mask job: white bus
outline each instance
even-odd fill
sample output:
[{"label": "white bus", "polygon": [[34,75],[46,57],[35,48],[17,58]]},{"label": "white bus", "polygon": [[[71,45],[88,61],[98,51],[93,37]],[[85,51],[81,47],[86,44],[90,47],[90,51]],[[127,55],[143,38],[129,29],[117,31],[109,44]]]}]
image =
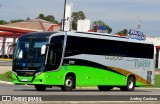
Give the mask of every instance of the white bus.
[{"label": "white bus", "polygon": [[[13,65],[13,73],[12,75],[14,84],[24,84],[35,85],[35,88],[40,91],[44,90],[48,87],[54,86],[58,86],[62,88],[62,90],[71,90],[79,86],[98,86],[100,91],[105,91],[110,90],[114,87],[119,87],[123,91],[125,90],[130,91],[134,90],[135,87],[139,86],[143,86],[150,85],[154,84],[155,78],[155,71],[154,73],[155,65],[155,46],[151,43],[143,41],[129,39],[122,37],[115,36],[107,34],[95,33],[73,32],[37,32],[23,35],[18,39],[15,50],[14,54]],[[21,48],[26,51],[20,52]]]}]

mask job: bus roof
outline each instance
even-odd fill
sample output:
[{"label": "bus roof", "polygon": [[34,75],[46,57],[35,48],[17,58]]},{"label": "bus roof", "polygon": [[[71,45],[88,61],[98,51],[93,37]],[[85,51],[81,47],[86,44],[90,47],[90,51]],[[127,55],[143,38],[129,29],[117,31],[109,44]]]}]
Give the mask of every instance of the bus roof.
[{"label": "bus roof", "polygon": [[150,44],[154,44],[151,42],[142,41],[138,40],[132,39],[126,37],[116,36],[109,34],[98,33],[90,32],[68,32],[67,35],[81,37],[95,38],[100,39],[104,39],[113,40],[120,41],[131,42],[135,43]]},{"label": "bus roof", "polygon": [[31,33],[23,34],[20,38],[32,37],[41,38],[48,38],[53,34],[58,33],[56,32],[33,32]]},{"label": "bus roof", "polygon": [[[90,32],[81,32],[69,31],[71,32],[67,32],[68,37],[69,36],[84,37],[90,38],[101,39],[106,39],[111,40],[122,41],[136,43],[148,44],[152,44],[155,45],[151,42],[141,41],[139,40],[131,39],[124,37],[116,36],[109,34],[98,33]],[[63,32],[34,32],[32,33],[28,33],[21,36],[20,38],[32,37],[43,38],[48,38],[55,35],[62,35],[65,33]]]}]

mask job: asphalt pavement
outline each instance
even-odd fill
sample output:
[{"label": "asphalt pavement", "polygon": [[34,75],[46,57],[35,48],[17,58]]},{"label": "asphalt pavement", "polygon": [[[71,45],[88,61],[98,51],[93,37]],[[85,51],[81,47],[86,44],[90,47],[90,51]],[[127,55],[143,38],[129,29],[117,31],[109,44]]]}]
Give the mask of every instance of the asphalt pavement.
[{"label": "asphalt pavement", "polygon": [[10,59],[0,59],[0,74],[2,74],[8,71],[11,71],[12,69],[12,60]]},{"label": "asphalt pavement", "polygon": [[11,66],[12,64],[12,59],[1,59],[0,57],[0,66]]},{"label": "asphalt pavement", "polygon": [[[132,92],[124,92],[120,91],[117,88],[112,91],[108,92],[102,92],[98,91],[98,89],[94,87],[90,88],[91,87],[85,88],[87,87],[83,88],[79,87],[75,90],[70,92],[64,92],[62,91],[58,88],[57,87],[53,88],[49,88],[45,91],[39,92],[35,90],[34,86],[17,86],[12,84],[14,83],[8,82],[0,81],[0,98],[3,98],[2,97],[2,95],[13,95],[19,97],[19,95],[23,97],[23,96],[25,97],[29,95],[39,96],[43,98],[45,101],[49,101],[51,102],[46,102],[45,103],[52,104],[52,103],[57,104],[57,103],[62,104],[64,103],[69,104],[75,103],[77,104],[82,103],[80,104],[96,103],[103,104],[110,103],[108,104],[112,103],[116,104],[117,103],[122,103],[128,104],[132,103],[135,104],[135,102],[134,101],[130,101],[130,98],[135,97],[135,98],[139,97],[140,98],[147,97],[152,98],[150,97],[157,98],[157,101],[152,102],[152,101],[147,102],[145,101],[136,101],[136,104],[158,104],[160,100],[159,93],[160,95],[160,89],[157,88],[151,89],[136,88],[136,90]],[[12,70],[12,60],[7,59],[0,59],[0,74],[7,72]],[[1,102],[3,100],[1,99],[0,102],[0,103],[6,103],[7,102]],[[107,101],[107,99],[111,99],[112,100]],[[127,95],[127,97],[124,97],[124,95]],[[119,100],[112,99],[114,98],[118,99]],[[39,103],[43,103],[45,102],[39,102]],[[40,96],[40,95],[44,95],[45,96]],[[20,103],[19,101],[18,103]],[[115,96],[116,95],[118,96]]]},{"label": "asphalt pavement", "polygon": [[[117,88],[114,89],[110,91],[100,91],[96,88],[78,88],[72,91],[61,91],[61,89],[57,87],[49,88],[46,89],[46,91],[36,91],[34,87],[35,86],[27,85],[21,85],[5,84],[1,84],[0,82],[0,101],[2,101],[4,103],[8,102],[6,101],[6,97],[10,97],[10,101],[12,102],[19,101],[19,102],[24,101],[28,102],[30,104],[31,99],[30,98],[36,98],[34,104],[38,101],[45,103],[49,101],[52,104],[58,104],[56,103],[63,104],[83,104],[81,103],[89,104],[87,103],[94,104],[104,104],[113,102],[116,104],[120,102],[124,102],[122,104],[126,103],[127,104],[133,103],[134,104],[138,104],[143,102],[143,104],[159,104],[160,102],[160,89],[143,89],[137,88],[133,91],[130,92],[126,91],[121,91]],[[34,99],[32,99],[33,102]]]}]

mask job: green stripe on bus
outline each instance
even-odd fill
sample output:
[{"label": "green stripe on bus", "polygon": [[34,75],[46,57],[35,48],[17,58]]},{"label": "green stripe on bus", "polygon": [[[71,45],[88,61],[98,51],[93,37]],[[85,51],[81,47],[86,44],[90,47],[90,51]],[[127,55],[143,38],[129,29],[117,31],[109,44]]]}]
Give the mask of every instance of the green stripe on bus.
[{"label": "green stripe on bus", "polygon": [[[45,72],[35,77],[36,78],[32,81],[34,82],[19,82],[14,74],[12,74],[13,80],[14,83],[17,84],[36,84],[53,85],[63,85],[64,83],[65,78],[66,74],[70,73],[74,73],[76,77],[76,86],[95,86],[100,85],[117,86],[122,86],[126,85],[127,80],[127,76],[123,76],[123,75],[106,70],[104,70],[96,68],[85,66],[76,66],[72,65],[74,66],[62,66],[61,69],[54,71]],[[141,83],[136,81],[136,86],[142,86],[145,85]],[[23,80],[25,81],[27,77],[19,77],[21,76],[17,77],[22,81]],[[28,81],[31,81],[31,79],[32,78],[28,77]]]}]

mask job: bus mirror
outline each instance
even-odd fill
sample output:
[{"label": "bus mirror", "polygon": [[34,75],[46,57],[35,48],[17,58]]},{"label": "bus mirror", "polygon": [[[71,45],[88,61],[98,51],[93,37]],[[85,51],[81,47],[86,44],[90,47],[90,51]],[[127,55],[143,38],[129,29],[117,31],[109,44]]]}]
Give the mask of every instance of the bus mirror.
[{"label": "bus mirror", "polygon": [[46,51],[46,45],[43,45],[41,48],[41,55],[44,55]]}]

